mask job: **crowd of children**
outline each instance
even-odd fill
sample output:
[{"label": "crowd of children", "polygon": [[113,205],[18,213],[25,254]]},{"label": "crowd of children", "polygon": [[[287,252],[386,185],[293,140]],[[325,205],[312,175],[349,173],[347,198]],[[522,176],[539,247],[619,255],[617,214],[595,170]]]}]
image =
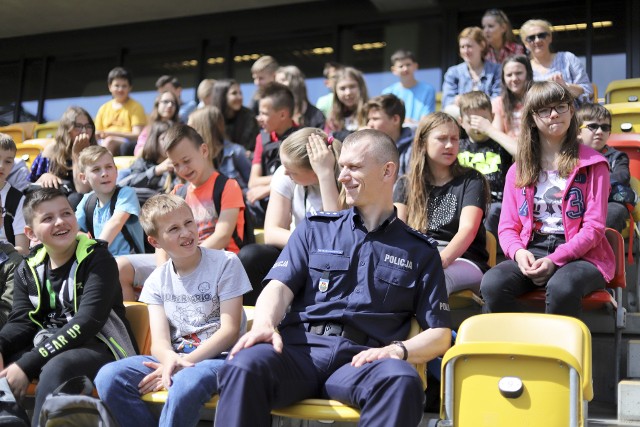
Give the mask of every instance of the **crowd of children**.
[{"label": "crowd of children", "polygon": [[[157,421],[139,397],[144,393],[167,388],[170,396],[160,418],[161,425],[195,425],[199,409],[218,388],[216,374],[227,353],[246,327],[241,304],[254,305],[267,276],[298,223],[320,211],[337,212],[347,207],[339,163],[343,137],[367,127],[381,132],[394,142],[399,154],[398,177],[393,196],[398,218],[437,242],[448,294],[468,289],[485,299],[487,312],[518,310],[517,296],[543,285],[547,288],[546,312],[580,316],[580,298],[606,284],[613,274],[613,253],[604,236],[605,226],[623,231],[636,197],[631,188],[628,156],[606,145],[611,129],[611,114],[599,104],[590,104],[583,73],[569,52],[548,52],[552,29],[547,21],[528,21],[520,34],[531,56],[516,42],[507,16],[494,8],[482,17],[482,28],[466,27],[457,38],[463,62],[444,74],[442,112],[436,112],[435,88],[416,79],[417,57],[403,49],[391,55],[391,71],[400,80],[370,99],[363,74],[355,68],[328,62],[323,72],[329,92],[314,105],[308,98],[303,73],[293,65],[281,67],[272,56],[258,58],[251,70],[256,89],[251,108],[244,107],[241,89],[235,80],[204,80],[198,89],[199,104],[182,101],[180,81],[169,75],[157,79],[158,95],[148,120],[141,105],[131,98],[132,76],[121,66],[108,74],[108,88],[114,98],[100,108],[94,121],[85,109],[70,106],[62,116],[56,138],[32,163],[24,196],[15,171],[16,144],[0,133],[0,196],[3,218],[0,228],[0,377],[6,377],[15,395],[23,396],[30,381],[40,377],[35,404],[36,415],[47,394],[72,375],[85,374],[93,379],[104,364],[96,380],[98,391],[122,424],[156,425]],[[150,356],[127,357],[136,351],[124,313],[123,300],[148,303],[153,343]],[[490,270],[486,246],[487,232],[497,236],[506,260]],[[265,244],[249,244],[248,225],[265,227]],[[113,156],[136,154],[130,169],[118,171]]]}]

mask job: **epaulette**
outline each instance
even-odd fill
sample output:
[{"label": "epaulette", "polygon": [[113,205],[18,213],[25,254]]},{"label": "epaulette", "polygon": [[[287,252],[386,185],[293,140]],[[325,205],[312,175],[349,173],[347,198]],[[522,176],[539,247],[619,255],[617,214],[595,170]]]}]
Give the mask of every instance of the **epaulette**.
[{"label": "epaulette", "polygon": [[345,211],[334,212],[330,212],[320,211],[313,214],[309,214],[308,217],[310,220],[315,219],[335,219],[339,218],[343,215]]},{"label": "epaulette", "polygon": [[406,224],[406,229],[412,234],[416,235],[417,236],[428,243],[431,247],[436,248],[438,247],[438,243],[436,240],[429,236],[407,225]]}]

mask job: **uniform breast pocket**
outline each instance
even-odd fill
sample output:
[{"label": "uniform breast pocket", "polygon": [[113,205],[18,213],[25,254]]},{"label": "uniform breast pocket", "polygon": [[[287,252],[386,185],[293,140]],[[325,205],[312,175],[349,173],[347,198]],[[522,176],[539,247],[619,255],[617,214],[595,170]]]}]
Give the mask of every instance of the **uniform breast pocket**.
[{"label": "uniform breast pocket", "polygon": [[374,271],[375,291],[378,295],[378,301],[383,301],[385,310],[392,309],[404,310],[409,309],[413,306],[413,300],[416,283],[416,277],[415,272],[401,269],[378,265]]},{"label": "uniform breast pocket", "polygon": [[310,272],[315,292],[315,300],[318,302],[341,298],[342,294],[345,290],[345,286],[338,286],[348,270],[350,263],[350,258],[341,255],[321,254],[311,254],[309,261]]}]

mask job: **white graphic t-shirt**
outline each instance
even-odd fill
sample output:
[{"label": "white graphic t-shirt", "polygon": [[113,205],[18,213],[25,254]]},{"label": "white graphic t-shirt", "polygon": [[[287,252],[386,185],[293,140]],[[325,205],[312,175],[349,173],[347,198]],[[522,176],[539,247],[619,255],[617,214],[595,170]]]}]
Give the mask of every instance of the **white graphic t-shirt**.
[{"label": "white graphic t-shirt", "polygon": [[557,170],[552,171],[542,171],[535,187],[533,212],[534,222],[534,230],[547,234],[564,234],[564,228],[562,220],[562,199],[567,183],[567,179],[560,176]]},{"label": "white graphic t-shirt", "polygon": [[[156,268],[146,281],[139,300],[145,303],[155,305],[163,305],[169,323],[171,340],[174,350],[181,353],[189,353],[197,348],[201,342],[212,336],[220,327],[220,302],[240,296],[252,289],[244,269],[236,255],[230,252],[204,248],[200,248],[202,256],[199,266],[187,276],[178,276],[171,260]],[[243,319],[241,334],[247,325]]]}]

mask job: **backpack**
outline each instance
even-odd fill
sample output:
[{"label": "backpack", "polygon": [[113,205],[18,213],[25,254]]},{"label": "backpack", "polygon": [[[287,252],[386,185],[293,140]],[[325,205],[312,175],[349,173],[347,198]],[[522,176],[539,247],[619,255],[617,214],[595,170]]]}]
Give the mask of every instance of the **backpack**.
[{"label": "backpack", "polygon": [[85,376],[79,376],[71,379],[64,383],[47,396],[39,416],[39,427],[84,427],[88,426],[103,427],[119,427],[118,423],[104,402],[92,396],[94,386],[91,380]]},{"label": "backpack", "polygon": [[290,128],[279,138],[275,132],[268,133],[264,130],[261,130],[260,135],[263,147],[261,162],[263,176],[273,175],[278,167],[282,164],[279,155],[280,146],[282,141],[299,128],[296,125]]},{"label": "backpack", "polygon": [[[245,199],[244,220],[244,239],[240,238],[237,232],[237,228],[234,229],[232,237],[238,248],[242,248],[244,246],[255,242],[254,227],[255,222],[253,217],[247,206],[246,200]],[[225,175],[219,172],[219,176],[215,180],[212,197],[215,209],[219,216],[221,209],[221,198],[226,184],[229,178]],[[183,185],[176,190],[176,194],[186,200],[188,185]]]},{"label": "backpack", "polygon": [[15,236],[13,228],[13,223],[15,215],[16,215],[18,206],[22,197],[23,197],[23,193],[14,187],[10,186],[5,200],[4,209],[4,217],[3,224],[6,238],[11,244],[15,246]]},{"label": "backpack", "polygon": [[[93,221],[93,215],[97,205],[98,197],[95,192],[90,195],[84,207],[87,225],[87,230],[93,238],[98,238],[95,235]],[[148,246],[148,243],[144,243],[144,247],[140,248],[136,243],[125,224],[122,228],[121,232],[125,240],[136,254],[153,253],[155,248]],[[109,209],[110,217],[113,216],[115,209],[117,198],[121,188],[121,187],[117,185],[109,203]],[[143,239],[144,242],[147,242],[146,235]]]},{"label": "backpack", "polygon": [[5,427],[26,427],[31,426],[26,412],[17,402],[11,390],[6,377],[0,379],[0,426]]}]

